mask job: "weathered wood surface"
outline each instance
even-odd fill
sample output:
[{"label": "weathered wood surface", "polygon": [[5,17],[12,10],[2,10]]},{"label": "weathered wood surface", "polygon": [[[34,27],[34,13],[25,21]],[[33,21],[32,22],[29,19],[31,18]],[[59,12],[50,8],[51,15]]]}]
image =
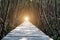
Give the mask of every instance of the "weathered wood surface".
[{"label": "weathered wood surface", "polygon": [[37,28],[35,27],[37,26],[35,26],[31,23],[27,21],[25,21],[25,22],[18,26],[16,28],[6,35],[7,36],[2,39],[3,40],[54,40],[52,39],[48,36],[43,33],[42,31]]}]

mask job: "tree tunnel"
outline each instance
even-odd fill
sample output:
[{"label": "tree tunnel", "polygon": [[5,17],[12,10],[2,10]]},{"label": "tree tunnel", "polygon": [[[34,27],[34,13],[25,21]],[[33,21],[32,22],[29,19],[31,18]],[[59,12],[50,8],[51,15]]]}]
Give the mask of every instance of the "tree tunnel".
[{"label": "tree tunnel", "polygon": [[[38,23],[40,24],[38,21],[40,21],[40,19],[38,19],[40,16],[39,16],[40,15],[38,9],[35,8],[35,7],[32,8],[32,7],[27,6],[21,9],[19,9],[19,10],[17,9],[18,10],[18,13],[17,13],[17,11],[15,11],[13,16],[15,17],[16,16],[16,20],[14,21],[15,22],[17,23],[17,25],[23,22],[25,17],[28,17],[30,22],[31,21],[34,24],[34,23],[37,24]],[[18,15],[17,15],[18,14]]]},{"label": "tree tunnel", "polygon": [[60,35],[60,28],[59,30],[60,26],[59,28],[60,24],[60,14],[59,16],[60,10],[59,12],[60,8],[59,10],[60,5],[60,1],[58,0],[0,0],[0,11],[1,9],[0,14],[0,30],[1,28],[0,33],[0,39],[13,29],[17,26],[21,24],[23,21],[24,23],[24,18],[27,17],[28,17],[30,22],[35,25],[37,26],[37,28],[41,29],[41,30],[51,37],[56,40],[56,38],[57,40]]},{"label": "tree tunnel", "polygon": [[23,4],[23,6],[19,4],[21,3],[17,3],[20,5],[18,5],[17,6],[13,12],[14,13],[10,16],[11,20],[10,18],[11,25],[13,23],[15,26],[20,25],[23,21],[24,23],[24,18],[27,17],[28,17],[30,22],[31,22],[37,26],[41,27],[42,26],[38,26],[42,24],[41,13],[40,11],[42,10],[39,8],[38,7],[40,6],[35,3],[31,3],[31,2],[28,4],[29,3],[25,4],[25,7]]}]

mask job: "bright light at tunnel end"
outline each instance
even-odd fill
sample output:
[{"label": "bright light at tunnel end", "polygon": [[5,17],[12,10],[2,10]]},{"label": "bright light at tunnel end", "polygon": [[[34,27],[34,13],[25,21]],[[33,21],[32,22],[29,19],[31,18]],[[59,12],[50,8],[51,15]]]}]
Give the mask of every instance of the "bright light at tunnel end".
[{"label": "bright light at tunnel end", "polygon": [[24,18],[25,21],[29,21],[29,18],[27,17]]}]

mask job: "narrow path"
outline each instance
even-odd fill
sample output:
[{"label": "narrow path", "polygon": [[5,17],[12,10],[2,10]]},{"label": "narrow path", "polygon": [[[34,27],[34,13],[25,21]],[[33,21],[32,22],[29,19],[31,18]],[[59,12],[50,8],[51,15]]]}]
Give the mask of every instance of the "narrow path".
[{"label": "narrow path", "polygon": [[48,36],[43,33],[42,31],[37,28],[35,27],[37,26],[35,26],[31,23],[27,21],[24,22],[20,25],[16,27],[16,28],[6,35],[7,36],[2,39],[3,40],[54,40],[52,39]]}]

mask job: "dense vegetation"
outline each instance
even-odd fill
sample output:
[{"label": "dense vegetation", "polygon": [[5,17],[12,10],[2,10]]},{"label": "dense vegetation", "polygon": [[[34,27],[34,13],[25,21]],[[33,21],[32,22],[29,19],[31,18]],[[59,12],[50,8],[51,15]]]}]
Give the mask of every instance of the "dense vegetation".
[{"label": "dense vegetation", "polygon": [[[26,15],[26,14],[32,17],[30,19],[32,20],[29,20],[41,30],[55,40],[60,40],[60,0],[0,0],[0,39],[3,37],[9,32],[13,29],[18,25],[22,23],[21,19],[22,20],[23,20],[22,17],[22,16]],[[25,13],[26,11],[27,13]],[[27,11],[28,11],[29,12],[27,12]],[[24,14],[25,15],[23,15],[23,14]]]}]

